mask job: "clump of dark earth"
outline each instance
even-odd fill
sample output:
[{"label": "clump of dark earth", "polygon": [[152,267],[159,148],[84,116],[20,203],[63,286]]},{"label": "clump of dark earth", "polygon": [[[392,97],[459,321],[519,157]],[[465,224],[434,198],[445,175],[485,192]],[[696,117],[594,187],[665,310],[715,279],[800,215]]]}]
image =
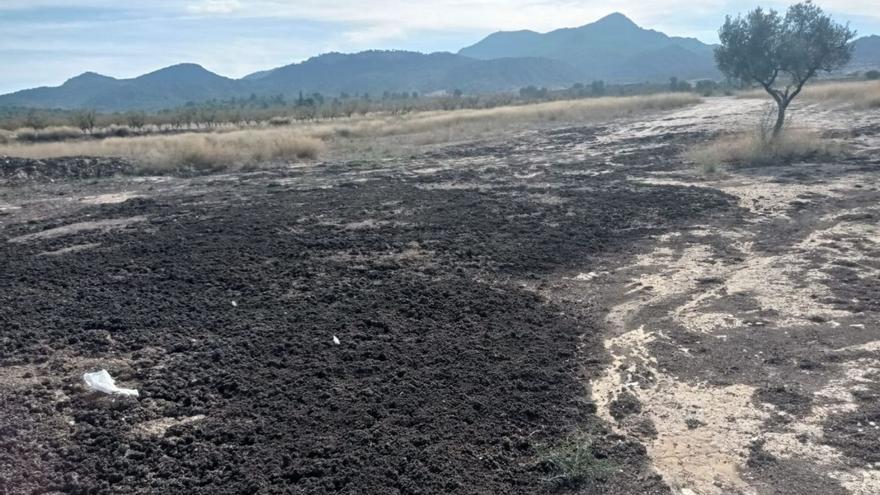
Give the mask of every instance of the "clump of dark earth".
[{"label": "clump of dark earth", "polygon": [[823,441],[837,448],[849,457],[850,461],[858,465],[871,465],[880,461],[880,386],[876,380],[864,384],[864,389],[852,392],[857,404],[857,410],[832,415],[824,424]]},{"label": "clump of dark earth", "polygon": [[628,391],[624,390],[616,396],[609,406],[609,410],[612,417],[619,421],[632,414],[637,414],[641,412],[641,403],[635,395]]},{"label": "clump of dark earth", "polygon": [[787,413],[800,416],[808,414],[812,407],[812,401],[811,394],[801,386],[794,383],[766,383],[754,392],[754,398],[759,402],[772,404],[778,409]]},{"label": "clump of dark earth", "polygon": [[63,179],[90,179],[120,175],[132,175],[135,171],[135,167],[130,163],[119,158],[83,157],[69,157],[38,159],[32,159],[12,157],[0,157],[0,180],[11,183],[26,182],[39,182]]},{"label": "clump of dark earth", "polygon": [[689,430],[693,430],[701,427],[706,426],[706,423],[695,418],[689,418],[684,421],[686,425]]},{"label": "clump of dark earth", "polygon": [[[874,312],[880,311],[880,281],[875,277],[868,277],[860,276],[858,270],[843,266],[837,265],[824,270],[826,274],[834,279],[835,283],[832,288],[835,299],[829,301],[837,308],[855,313]],[[875,252],[876,257],[880,257],[880,253]]]},{"label": "clump of dark earth", "polygon": [[625,430],[635,435],[640,438],[656,438],[658,433],[655,424],[650,418],[641,416],[626,416],[620,421]]},{"label": "clump of dark earth", "polygon": [[766,442],[765,440],[756,440],[749,444],[749,453],[746,465],[752,468],[759,468],[770,465],[774,465],[779,461],[776,457],[765,451],[764,446]]},{"label": "clump of dark earth", "polygon": [[[577,429],[593,430],[603,439],[595,447],[619,467],[595,493],[669,493],[659,478],[646,474],[646,453],[638,442],[606,435],[583,395],[583,362],[599,367],[607,360],[594,319],[568,316],[563,308],[521,288],[515,281],[551,271],[588,266],[594,255],[697,220],[706,211],[718,216],[733,208],[730,198],[714,191],[690,187],[641,185],[626,181],[628,170],[592,178],[588,190],[581,179],[549,166],[545,175],[564,202],[538,205],[523,194],[550,191],[511,183],[510,176],[528,169],[511,163],[495,186],[484,190],[425,187],[471,180],[470,170],[452,170],[416,177],[374,174],[372,180],[329,187],[269,187],[261,180],[219,183],[206,192],[173,193],[116,204],[87,206],[59,218],[9,225],[0,232],[0,306],[15,310],[0,312],[0,364],[31,373],[27,387],[3,387],[0,445],[0,492],[17,493],[436,493],[539,493],[549,490],[536,468],[535,445],[550,443]],[[97,398],[83,389],[77,361],[105,367],[124,385],[140,389],[140,400]],[[145,216],[147,221],[125,230],[90,231],[14,244],[5,240],[66,223]],[[638,403],[621,396],[614,407],[620,417],[639,411]],[[99,246],[58,256],[39,255],[76,245]],[[144,426],[164,422],[170,426],[146,435]]]},{"label": "clump of dark earth", "polygon": [[[749,454],[746,462],[749,477],[760,493],[768,493],[784,495],[845,495],[851,492],[843,488],[838,481],[816,471],[814,466],[796,459],[780,459],[764,450],[765,441],[760,440],[752,442],[749,446]],[[799,480],[795,485],[790,480]]]}]

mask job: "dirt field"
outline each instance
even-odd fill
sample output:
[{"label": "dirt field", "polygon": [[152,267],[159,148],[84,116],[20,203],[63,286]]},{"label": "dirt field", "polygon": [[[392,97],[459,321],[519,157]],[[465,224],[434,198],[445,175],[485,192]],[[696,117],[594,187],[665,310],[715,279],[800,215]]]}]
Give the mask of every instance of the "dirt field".
[{"label": "dirt field", "polygon": [[[68,162],[32,163],[0,158],[0,448],[0,493],[331,493],[874,494],[880,490],[880,115],[814,107],[794,109],[804,122],[851,142],[850,156],[838,162],[737,170],[706,178],[682,162],[680,152],[726,129],[751,126],[761,102],[720,98],[644,120],[621,120],[586,127],[561,124],[491,139],[432,148],[415,156],[372,161],[332,161],[257,172],[187,178],[119,176],[126,164],[86,160],[87,172],[66,180]],[[566,485],[542,455],[576,433],[592,439],[592,456],[611,468]],[[105,397],[85,390],[81,373],[106,368],[123,386],[140,389],[140,398]]]}]

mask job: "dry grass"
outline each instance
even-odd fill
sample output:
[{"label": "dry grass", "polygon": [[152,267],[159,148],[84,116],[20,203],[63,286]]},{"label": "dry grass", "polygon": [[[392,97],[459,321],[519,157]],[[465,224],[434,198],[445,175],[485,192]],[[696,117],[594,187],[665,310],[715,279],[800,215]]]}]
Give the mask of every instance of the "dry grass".
[{"label": "dry grass", "polygon": [[83,132],[77,128],[66,126],[55,126],[42,129],[24,128],[16,130],[14,134],[17,141],[26,142],[41,142],[62,141],[83,138]]},{"label": "dry grass", "polygon": [[8,145],[0,148],[0,154],[33,158],[44,158],[64,156],[111,156],[120,157],[133,161],[145,170],[154,171],[172,170],[182,167],[200,169],[235,169],[251,167],[263,163],[273,163],[315,158],[323,150],[324,144],[318,139],[297,134],[287,129],[267,129],[263,130],[250,130],[211,134],[188,133],[171,136],[159,136],[116,138],[70,142],[41,143],[32,145],[18,144]]},{"label": "dry grass", "polygon": [[816,131],[804,129],[789,129],[776,139],[767,138],[765,133],[758,132],[744,133],[723,136],[707,144],[689,151],[685,153],[685,158],[699,166],[705,173],[714,173],[718,168],[726,165],[739,166],[759,166],[780,165],[800,161],[816,159],[828,159],[839,157],[844,151],[843,145],[833,140],[822,138]]},{"label": "dry grass", "polygon": [[[844,105],[850,108],[859,109],[871,109],[880,108],[880,81],[855,81],[851,82],[819,83],[805,87],[798,100],[813,102],[824,102]],[[757,89],[738,93],[737,98],[754,99],[771,99],[764,89]]]},{"label": "dry grass", "polygon": [[551,102],[473,110],[431,111],[396,116],[375,114],[328,123],[318,122],[287,125],[281,119],[258,128],[244,129],[219,128],[214,132],[191,132],[173,135],[114,137],[60,142],[5,143],[0,138],[0,155],[42,158],[65,156],[116,156],[132,160],[145,170],[162,171],[186,167],[201,169],[236,169],[317,157],[328,146],[343,149],[347,155],[370,156],[383,140],[392,149],[405,152],[426,145],[472,138],[478,135],[505,130],[517,125],[534,125],[539,123],[601,121],[619,117],[682,107],[700,102],[700,97],[690,94],[677,93],[627,97],[615,97]]},{"label": "dry grass", "polygon": [[421,112],[402,116],[375,116],[352,122],[340,124],[315,125],[309,134],[325,138],[333,136],[350,137],[370,137],[435,132],[447,128],[481,124],[502,127],[507,124],[524,123],[584,121],[596,121],[640,113],[678,108],[701,102],[700,97],[690,94],[673,93],[653,95],[626,97],[615,97],[549,102],[474,110],[434,111]]},{"label": "dry grass", "polygon": [[836,103],[842,103],[857,109],[869,109],[880,108],[880,81],[864,81],[858,82],[827,84],[818,85],[807,88],[804,94],[804,98],[813,101],[828,101]]}]

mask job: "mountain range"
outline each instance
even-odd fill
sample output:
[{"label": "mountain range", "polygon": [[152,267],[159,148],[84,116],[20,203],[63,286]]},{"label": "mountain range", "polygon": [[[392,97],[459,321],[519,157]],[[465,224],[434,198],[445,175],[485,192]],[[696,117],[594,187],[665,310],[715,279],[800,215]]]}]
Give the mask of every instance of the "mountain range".
[{"label": "mountain range", "polygon": [[693,38],[671,37],[656,31],[642,28],[622,14],[614,13],[596,22],[581,27],[560,29],[543,34],[531,31],[500,32],[492,34],[476,44],[462,49],[458,54],[482,60],[495,59],[501,57],[540,57],[567,63],[592,79],[600,79],[610,82],[629,82],[667,80],[673,75],[681,79],[714,78],[719,76],[714,60],[714,47]]},{"label": "mountain range", "polygon": [[[406,51],[368,51],[352,54],[330,53],[311,58],[305,61],[254,73],[239,79],[231,79],[211,72],[196,64],[178,64],[130,79],[118,79],[90,72],[71,78],[60,86],[29,89],[0,96],[0,106],[67,109],[90,108],[102,111],[154,110],[179,106],[187,103],[247,96],[252,94],[296,96],[299,92],[331,95],[414,91],[422,94],[459,89],[467,93],[509,92],[530,85],[558,88],[595,80],[618,83],[667,81],[672,76],[685,80],[721,77],[714,64],[714,47],[693,38],[675,37],[639,26],[622,14],[615,13],[581,27],[560,29],[546,33],[529,31],[497,32],[455,54],[444,52],[426,54]],[[855,70],[880,66],[880,36],[868,36],[857,41],[852,66]]]}]

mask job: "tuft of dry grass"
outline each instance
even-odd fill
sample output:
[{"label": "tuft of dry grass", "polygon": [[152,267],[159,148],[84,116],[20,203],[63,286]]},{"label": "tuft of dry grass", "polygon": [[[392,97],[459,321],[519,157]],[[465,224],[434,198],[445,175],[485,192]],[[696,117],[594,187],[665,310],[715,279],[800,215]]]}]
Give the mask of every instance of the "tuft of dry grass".
[{"label": "tuft of dry grass", "polygon": [[42,129],[22,128],[15,131],[15,140],[22,142],[41,142],[62,141],[83,138],[83,133],[80,129],[68,126],[55,126]]},{"label": "tuft of dry grass", "polygon": [[[805,87],[799,99],[813,103],[824,102],[844,105],[856,109],[871,109],[880,108],[880,81],[853,81],[851,82],[819,83]],[[751,99],[769,99],[770,97],[762,88],[738,93],[736,98]]]},{"label": "tuft of dry grass", "polygon": [[722,136],[709,143],[685,152],[685,158],[698,166],[706,173],[713,173],[720,167],[725,165],[738,166],[762,166],[779,165],[814,159],[831,159],[843,155],[844,149],[841,144],[833,140],[823,138],[816,131],[804,129],[789,129],[777,138],[767,138],[765,133],[757,132],[735,134]]},{"label": "tuft of dry grass", "polygon": [[0,143],[0,155],[42,158],[65,156],[114,156],[129,159],[148,171],[167,171],[184,167],[208,170],[235,169],[295,160],[314,158],[324,151],[327,143],[351,154],[371,154],[379,139],[400,136],[391,146],[400,150],[462,139],[473,139],[476,135],[500,131],[514,126],[553,122],[594,122],[655,111],[674,109],[701,102],[699,96],[683,93],[625,97],[614,97],[550,102],[472,110],[430,111],[401,115],[374,114],[327,123],[319,122],[289,124],[280,120],[250,129],[218,128],[211,132],[188,132],[180,134],[143,136],[128,135],[132,130],[123,126],[106,130],[108,136],[128,136],[60,142]]},{"label": "tuft of dry grass", "polygon": [[157,136],[117,138],[69,142],[42,143],[33,145],[17,144],[0,147],[0,154],[33,158],[44,158],[66,156],[109,156],[125,158],[137,164],[145,171],[164,171],[186,168],[205,170],[237,169],[255,166],[261,163],[290,161],[316,158],[325,147],[319,139],[297,134],[287,129],[267,129],[263,130],[249,130],[210,134],[190,133],[168,136]]},{"label": "tuft of dry grass", "polygon": [[126,125],[122,125],[112,124],[112,125],[91,131],[89,135],[93,138],[102,139],[112,137],[126,137],[137,134],[132,128]]},{"label": "tuft of dry grass", "polygon": [[830,102],[844,104],[857,109],[869,109],[880,108],[880,81],[862,81],[858,82],[854,82],[827,84],[816,85],[805,89],[803,97],[808,100],[816,102]]}]

